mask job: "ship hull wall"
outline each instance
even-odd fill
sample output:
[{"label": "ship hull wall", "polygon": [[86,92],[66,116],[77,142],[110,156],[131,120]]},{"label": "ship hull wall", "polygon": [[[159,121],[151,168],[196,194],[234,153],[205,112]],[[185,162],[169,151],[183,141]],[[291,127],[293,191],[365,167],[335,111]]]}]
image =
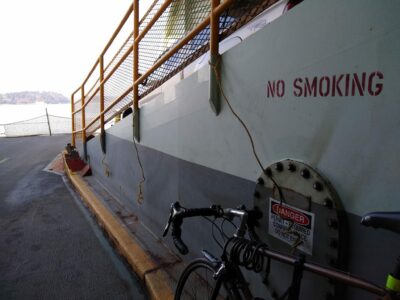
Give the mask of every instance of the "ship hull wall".
[{"label": "ship hull wall", "polygon": [[[400,21],[397,13],[400,9],[399,1],[347,1],[309,0],[290,11],[244,41],[222,55],[221,82],[226,96],[252,135],[256,150],[264,167],[286,158],[293,159],[307,163],[328,179],[338,194],[346,212],[348,225],[348,270],[383,285],[400,246],[399,238],[391,232],[363,228],[359,225],[360,217],[368,212],[382,210],[399,211],[400,178],[398,173],[400,146],[398,113],[400,109],[398,75],[400,71]],[[208,206],[213,203],[231,207],[243,204],[252,208],[255,183],[262,172],[254,157],[248,136],[223,99],[221,113],[216,117],[209,104],[209,66],[204,67],[184,79],[177,75],[142,101],[140,131],[141,141],[137,144],[138,156],[133,140],[131,115],[109,129],[106,134],[107,154],[102,153],[98,137],[88,142],[89,161],[95,175],[112,194],[134,210],[138,216],[157,236],[161,236],[171,202],[178,201],[188,207]],[[197,256],[202,248],[210,248],[218,253],[210,238],[210,228],[197,221],[188,221],[184,229],[184,238],[192,251],[189,257]],[[139,159],[144,171],[143,202],[138,202],[139,183],[143,179]],[[364,299],[362,294],[351,294],[350,299]]]}]

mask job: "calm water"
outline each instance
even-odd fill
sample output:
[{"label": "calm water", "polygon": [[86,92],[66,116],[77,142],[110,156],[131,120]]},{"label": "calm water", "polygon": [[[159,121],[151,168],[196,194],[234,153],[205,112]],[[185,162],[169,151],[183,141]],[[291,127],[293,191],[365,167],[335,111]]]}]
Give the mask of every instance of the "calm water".
[{"label": "calm water", "polygon": [[49,114],[57,116],[67,117],[71,117],[71,108],[70,104],[52,104],[39,103],[35,104],[13,105],[3,104],[5,105],[0,105],[0,124],[4,124],[16,122],[33,118],[40,116],[45,115],[45,109],[47,108]]},{"label": "calm water", "polygon": [[65,117],[71,117],[71,108],[70,104],[55,104],[35,103],[37,104],[14,105],[2,104],[0,107],[0,135],[4,132],[3,128],[1,124],[5,124],[12,123],[29,119],[45,115],[45,109],[47,108],[49,114],[51,115]]}]

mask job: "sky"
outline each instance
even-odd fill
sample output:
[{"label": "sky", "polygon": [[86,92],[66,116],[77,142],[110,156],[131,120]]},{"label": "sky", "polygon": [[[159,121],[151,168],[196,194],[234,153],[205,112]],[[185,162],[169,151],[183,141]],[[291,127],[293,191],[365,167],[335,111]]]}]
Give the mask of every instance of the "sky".
[{"label": "sky", "polygon": [[[56,0],[0,0],[0,93],[24,91],[54,91],[70,97],[71,93],[78,88],[88,73],[131,4],[133,0],[70,0],[66,1]],[[146,10],[153,0],[140,0],[141,11]]]}]

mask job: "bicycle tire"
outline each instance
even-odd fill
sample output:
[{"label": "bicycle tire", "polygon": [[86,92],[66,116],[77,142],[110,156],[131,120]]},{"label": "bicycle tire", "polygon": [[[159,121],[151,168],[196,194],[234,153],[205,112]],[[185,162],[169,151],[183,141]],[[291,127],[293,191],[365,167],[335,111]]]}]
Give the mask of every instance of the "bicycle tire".
[{"label": "bicycle tire", "polygon": [[175,293],[174,299],[177,300],[196,299],[207,300],[211,299],[215,289],[218,295],[222,286],[223,277],[215,278],[212,276],[215,274],[216,270],[215,266],[206,259],[196,259],[189,264],[185,269],[181,275],[179,279]]}]

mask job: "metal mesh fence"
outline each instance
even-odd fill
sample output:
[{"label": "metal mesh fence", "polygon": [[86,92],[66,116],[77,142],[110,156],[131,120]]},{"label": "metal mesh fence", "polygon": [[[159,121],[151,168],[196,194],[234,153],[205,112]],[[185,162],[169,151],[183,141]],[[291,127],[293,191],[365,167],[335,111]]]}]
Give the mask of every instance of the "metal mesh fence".
[{"label": "metal mesh fence", "polygon": [[74,120],[75,130],[78,131],[82,130],[82,117],[80,113],[78,113],[74,115]]},{"label": "metal mesh fence", "polygon": [[[167,9],[153,26],[139,45],[139,73],[146,73],[161,57],[171,49],[184,37],[209,15],[211,10],[210,1],[206,0],[197,1],[191,0],[182,0],[178,1],[173,1]],[[140,98],[147,94],[167,80],[179,71],[196,51],[204,44],[208,44],[209,38],[209,29],[205,29],[202,33],[197,36],[191,41],[182,47],[154,72],[149,77],[146,84],[139,89]]]},{"label": "metal mesh fence", "polygon": [[[132,96],[133,72],[133,54],[131,50],[129,54],[122,62],[120,58],[120,63],[117,69],[107,81],[104,86],[104,95],[105,107],[110,106],[112,102],[121,96],[127,94],[122,100],[109,111],[106,113],[105,118],[106,120],[113,117],[115,114],[119,113],[120,109],[128,103],[132,103]],[[128,51],[132,40],[130,39],[128,44],[123,48],[126,48],[125,52],[121,52],[121,56]]]},{"label": "metal mesh fence", "polygon": [[[100,93],[99,91],[91,97],[91,100],[85,108],[85,125],[88,126],[100,113]],[[87,130],[87,136],[94,133],[96,129],[100,127],[100,119],[97,119]]]},{"label": "metal mesh fence", "polygon": [[48,120],[46,115],[45,115],[27,120],[6,124],[0,124],[0,136],[11,137],[25,136],[40,135],[61,134],[66,134],[71,133],[71,118],[48,115]]},{"label": "metal mesh fence", "polygon": [[[144,74],[151,68],[168,52],[172,49],[198,25],[210,15],[211,9],[210,0],[175,0],[167,8],[144,37],[139,44],[139,74]],[[132,91],[133,79],[133,55],[132,51],[133,39],[132,31],[125,30],[125,38],[118,37],[118,43],[123,43],[119,48],[113,45],[107,53],[108,61],[105,67],[104,77],[111,76],[104,84],[104,102],[105,108],[109,107],[118,99],[118,103],[105,114],[105,120],[111,120],[115,115],[119,114],[132,103],[133,97]],[[153,72],[139,87],[139,99],[144,97],[187,66],[209,50],[210,27],[207,26],[180,48],[164,63]],[[237,0],[231,7],[222,14],[219,20],[220,32],[220,41],[247,23],[278,0]],[[85,120],[87,126],[99,115],[99,92],[95,92],[100,82],[94,80],[93,88],[88,91],[86,99],[92,99],[85,109]],[[139,32],[142,32],[163,4],[163,0],[155,0],[151,8],[141,21]],[[81,129],[81,114],[77,113],[75,120],[75,130]],[[88,135],[93,133],[100,125],[100,121],[96,121],[88,130]],[[125,23],[124,27],[131,26],[131,21]],[[75,109],[79,108],[80,104],[76,103]],[[94,77],[95,71],[90,77]]]},{"label": "metal mesh fence", "polygon": [[[82,130],[82,119],[81,112],[79,112],[77,113],[72,115],[73,120],[74,124],[75,130]],[[78,95],[80,95],[78,92],[73,95],[74,97],[73,102],[74,100],[74,110],[76,111],[81,108],[81,97]]]},{"label": "metal mesh fence", "polygon": [[[139,72],[144,73],[152,67],[163,55],[169,51],[182,40],[185,36],[210,15],[211,7],[209,0],[177,0],[172,2],[170,6],[153,26],[141,42],[139,46]],[[209,50],[210,31],[210,27],[207,26],[182,47],[150,75],[146,84],[141,86],[139,90],[139,98],[142,98],[187,66],[203,54]],[[238,1],[222,14],[219,20],[219,28],[220,40],[224,39],[236,30],[250,21],[265,9],[277,1],[275,0],[250,0],[246,1]],[[159,9],[157,4],[149,15],[149,19]]]},{"label": "metal mesh fence", "polygon": [[52,134],[70,134],[71,132],[71,119],[69,118],[57,116],[49,115],[49,119],[50,129]]}]

